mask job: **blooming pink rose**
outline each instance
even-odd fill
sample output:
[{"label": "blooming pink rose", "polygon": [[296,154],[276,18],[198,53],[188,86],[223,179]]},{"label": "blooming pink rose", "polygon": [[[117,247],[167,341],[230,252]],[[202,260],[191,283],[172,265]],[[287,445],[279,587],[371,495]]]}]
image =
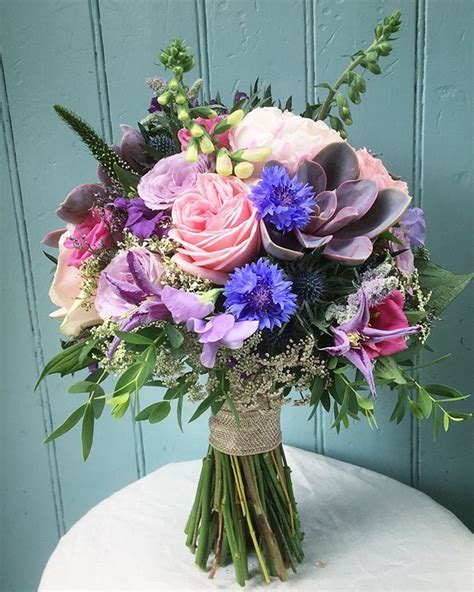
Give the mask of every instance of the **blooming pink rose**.
[{"label": "blooming pink rose", "polygon": [[356,150],[360,171],[360,179],[370,179],[376,181],[379,192],[384,189],[393,187],[399,189],[407,194],[409,193],[408,186],[406,182],[399,180],[394,180],[390,175],[381,160],[370,154],[366,148]]},{"label": "blooming pink rose", "polygon": [[210,170],[210,162],[208,158],[201,155],[196,163],[190,163],[186,161],[184,152],[162,159],[146,174],[140,180],[137,190],[139,195],[143,200],[148,208],[155,210],[165,210],[171,207],[176,197],[185,191],[194,187],[199,174],[204,173]]},{"label": "blooming pink rose", "polygon": [[109,248],[112,244],[112,239],[109,226],[107,222],[110,218],[110,212],[101,213],[96,209],[92,209],[84,220],[80,223],[74,226],[70,237],[66,239],[65,246],[72,251],[67,264],[79,268],[83,262],[89,258],[94,252],[103,248]]},{"label": "blooming pink rose", "polygon": [[217,174],[209,173],[199,176],[195,189],[186,192],[174,202],[172,213],[174,227],[168,235],[181,245],[172,259],[188,273],[205,277],[217,284],[224,284],[228,278],[227,273],[249,261],[256,255],[260,247],[260,236],[256,210],[247,197],[249,190],[246,184],[234,177],[222,177]]},{"label": "blooming pink rose", "polygon": [[[377,305],[370,308],[370,316],[369,327],[386,331],[390,331],[409,327],[408,320],[403,310],[404,302],[404,295],[398,290],[394,290],[384,301]],[[381,356],[389,356],[403,350],[407,349],[406,340],[405,336],[401,336],[374,343],[369,343],[365,346],[368,354],[371,359]]]},{"label": "blooming pink rose", "polygon": [[[296,115],[289,111],[282,111],[275,107],[255,108],[245,116],[236,128],[230,132],[230,143],[233,150],[269,146],[272,150],[269,159],[278,161],[286,167],[291,174],[295,173],[298,166],[305,160],[312,160],[323,148],[329,144],[342,141],[340,134],[331,129],[322,121],[315,122],[311,119]],[[262,169],[262,162],[256,168],[257,173]]]},{"label": "blooming pink rose", "polygon": [[[211,134],[218,123],[226,117],[224,114],[211,119],[207,119],[198,117],[193,120],[200,125],[206,130],[208,134]],[[187,149],[191,136],[190,131],[185,128],[181,128],[178,133],[178,137],[183,151]],[[229,130],[216,136],[218,147],[230,148],[229,139]]]},{"label": "blooming pink rose", "polygon": [[[115,321],[119,320],[125,315],[133,310],[148,297],[148,293],[145,289],[144,282],[150,282],[156,286],[160,286],[160,280],[163,270],[160,257],[142,247],[134,247],[126,251],[122,252],[115,256],[107,267],[102,271],[99,279],[95,305],[100,316],[104,319],[110,318]],[[144,280],[138,276],[135,270],[131,269],[127,256],[132,251],[144,275]]]},{"label": "blooming pink rose", "polygon": [[86,307],[82,305],[82,296],[80,292],[81,282],[81,278],[79,270],[75,267],[68,264],[69,259],[73,251],[65,246],[65,244],[69,237],[69,229],[61,235],[59,242],[59,251],[58,262],[53,281],[49,293],[52,302],[60,308],[52,313],[50,317],[63,319],[61,326],[61,331],[68,336],[76,336],[83,330],[88,327],[99,323],[101,319],[98,315],[94,305]]}]

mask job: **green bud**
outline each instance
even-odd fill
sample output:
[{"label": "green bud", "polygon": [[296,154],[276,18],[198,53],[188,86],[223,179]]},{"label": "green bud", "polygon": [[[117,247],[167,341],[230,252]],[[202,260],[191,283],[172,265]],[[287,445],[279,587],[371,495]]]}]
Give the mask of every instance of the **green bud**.
[{"label": "green bud", "polygon": [[252,176],[254,170],[254,166],[252,163],[243,161],[238,163],[234,168],[234,172],[237,177],[243,180],[247,179]]},{"label": "green bud", "polygon": [[391,44],[387,42],[383,42],[377,46],[377,50],[380,56],[388,56],[392,50],[392,48]]},{"label": "green bud", "polygon": [[330,119],[330,123],[332,128],[337,131],[340,132],[345,129],[342,122],[339,118],[335,116],[331,116]]},{"label": "green bud", "polygon": [[181,78],[183,74],[183,67],[182,67],[178,65],[173,68],[173,73],[179,78]]},{"label": "green bud", "polygon": [[178,120],[182,121],[186,121],[190,119],[188,111],[183,107],[180,107],[178,110],[177,116]]},{"label": "green bud", "polygon": [[210,302],[215,303],[219,295],[223,292],[223,288],[216,288],[200,294],[200,300],[205,304]]},{"label": "green bud", "polygon": [[345,140],[346,138],[347,140],[348,135],[346,131],[345,130],[341,130],[339,133],[340,133],[341,138]]},{"label": "green bud", "polygon": [[216,161],[216,172],[223,176],[228,176],[232,174],[233,167],[232,162],[228,153],[226,149],[220,149]]},{"label": "green bud", "polygon": [[203,135],[200,139],[199,141],[199,145],[201,150],[203,154],[211,154],[215,152],[215,146],[211,139],[207,135]]},{"label": "green bud", "polygon": [[196,139],[192,138],[189,142],[186,152],[186,154],[185,158],[187,162],[191,162],[192,163],[197,161],[199,157],[199,152],[198,148],[199,146],[198,142]]},{"label": "green bud", "polygon": [[179,105],[181,105],[185,103],[186,101],[186,97],[182,93],[178,93],[175,98],[175,102]]},{"label": "green bud", "polygon": [[167,104],[168,104],[169,100],[170,100],[171,96],[169,92],[165,92],[158,97],[158,103],[163,106]]},{"label": "green bud", "polygon": [[364,78],[358,74],[356,74],[354,78],[353,86],[360,92],[358,93],[362,93],[366,92],[366,84]]},{"label": "green bud", "polygon": [[169,89],[174,92],[174,91],[178,90],[179,86],[179,82],[175,79],[173,79],[169,82],[168,87]]},{"label": "green bud", "polygon": [[377,63],[369,63],[367,67],[371,73],[377,75],[381,74],[382,71],[380,65]]},{"label": "green bud", "polygon": [[216,117],[217,115],[216,111],[210,108],[205,106],[200,106],[202,107],[194,107],[189,110],[189,113],[192,118],[197,117],[203,117],[208,119],[212,119]]},{"label": "green bud", "polygon": [[229,114],[226,118],[226,123],[232,127],[233,127],[237,126],[245,115],[244,111],[242,109],[238,109]]},{"label": "green bud", "polygon": [[353,86],[349,86],[348,91],[348,95],[351,101],[355,104],[359,104],[361,101],[360,95],[356,88]]},{"label": "green bud", "polygon": [[196,138],[200,138],[204,133],[204,131],[202,127],[196,123],[192,123],[190,127],[190,132],[192,137]]},{"label": "green bud", "polygon": [[343,109],[348,108],[348,103],[346,98],[345,95],[340,92],[338,92],[336,96],[336,102],[338,107],[340,111]]},{"label": "green bud", "polygon": [[370,63],[376,62],[378,58],[378,53],[375,51],[370,51],[372,52],[368,52],[365,57],[366,57],[367,62]]},{"label": "green bud", "polygon": [[383,32],[383,28],[382,25],[377,25],[375,29],[375,35],[377,39],[381,37]]}]

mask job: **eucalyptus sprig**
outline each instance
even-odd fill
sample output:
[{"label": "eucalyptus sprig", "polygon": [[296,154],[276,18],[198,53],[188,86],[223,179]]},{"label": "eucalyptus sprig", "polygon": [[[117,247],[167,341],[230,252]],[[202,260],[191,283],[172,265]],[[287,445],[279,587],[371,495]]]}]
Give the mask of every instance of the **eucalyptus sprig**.
[{"label": "eucalyptus sprig", "polygon": [[[329,122],[332,128],[339,132],[343,138],[347,138],[347,133],[344,125],[352,125],[352,115],[349,105],[349,101],[357,106],[361,101],[361,95],[366,92],[366,82],[362,75],[354,71],[359,67],[376,75],[381,74],[380,58],[388,56],[392,50],[391,42],[395,40],[393,36],[401,27],[401,12],[397,11],[384,18],[382,22],[375,27],[375,39],[365,50],[360,50],[350,56],[351,62],[332,86],[327,83],[318,84],[318,87],[327,89],[328,93],[324,101],[313,105],[308,104],[303,115],[318,121],[329,117]],[[335,106],[338,110],[338,116],[331,111]],[[346,86],[345,92],[341,89]]]}]

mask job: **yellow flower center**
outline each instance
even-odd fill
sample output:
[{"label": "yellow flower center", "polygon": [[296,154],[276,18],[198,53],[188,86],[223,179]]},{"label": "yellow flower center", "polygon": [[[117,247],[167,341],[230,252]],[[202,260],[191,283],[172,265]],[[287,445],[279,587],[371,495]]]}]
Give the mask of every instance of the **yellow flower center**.
[{"label": "yellow flower center", "polygon": [[359,348],[360,346],[361,341],[363,340],[363,336],[357,331],[352,331],[347,333],[347,336],[350,344],[352,348]]}]

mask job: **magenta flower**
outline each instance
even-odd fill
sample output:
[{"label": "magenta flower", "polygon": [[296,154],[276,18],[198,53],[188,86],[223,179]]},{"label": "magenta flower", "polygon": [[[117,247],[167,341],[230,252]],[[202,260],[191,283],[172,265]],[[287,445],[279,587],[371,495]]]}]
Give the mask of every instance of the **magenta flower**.
[{"label": "magenta flower", "polygon": [[[403,303],[403,296],[398,292],[394,298],[392,293],[384,302],[374,308],[372,319],[366,295],[360,289],[360,307],[353,319],[333,329],[335,345],[322,350],[333,356],[343,356],[359,370],[367,381],[372,397],[376,398],[376,388],[373,374],[372,359],[385,355],[391,355],[406,348],[404,337],[421,331],[419,326],[408,326],[408,321],[402,309]],[[388,310],[384,311],[384,304],[388,305]]]}]

